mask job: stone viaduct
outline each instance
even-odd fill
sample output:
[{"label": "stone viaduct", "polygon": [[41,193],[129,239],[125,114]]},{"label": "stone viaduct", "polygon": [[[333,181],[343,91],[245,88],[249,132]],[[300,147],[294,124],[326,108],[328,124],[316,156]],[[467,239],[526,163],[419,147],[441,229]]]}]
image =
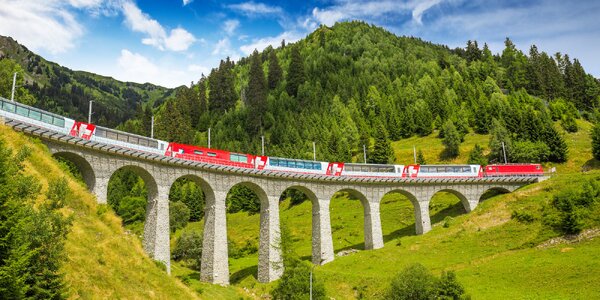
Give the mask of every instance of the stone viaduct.
[{"label": "stone viaduct", "polygon": [[476,208],[483,193],[493,189],[510,192],[522,186],[540,180],[532,177],[448,179],[393,179],[340,177],[273,172],[214,165],[177,159],[94,142],[58,133],[16,121],[7,120],[6,124],[15,129],[40,138],[46,144],[53,155],[71,161],[79,168],[90,191],[96,196],[98,203],[106,203],[108,182],[115,171],[125,168],[134,171],[144,180],[148,190],[148,200],[143,242],[145,250],[153,258],[164,263],[170,273],[169,191],[172,185],[179,178],[189,178],[201,187],[205,195],[205,222],[201,263],[201,280],[208,282],[225,285],[229,283],[228,255],[226,213],[226,196],[232,187],[239,184],[246,186],[255,192],[261,201],[258,276],[259,281],[268,282],[278,279],[283,271],[280,243],[279,198],[286,189],[296,189],[304,193],[312,202],[312,263],[322,264],[332,261],[334,257],[329,207],[330,202],[335,192],[348,192],[361,201],[364,209],[364,232],[366,249],[377,249],[384,246],[380,217],[380,201],[385,194],[395,192],[405,195],[414,206],[416,233],[423,234],[430,230],[429,203],[433,195],[441,191],[449,192],[459,197],[467,213]]}]

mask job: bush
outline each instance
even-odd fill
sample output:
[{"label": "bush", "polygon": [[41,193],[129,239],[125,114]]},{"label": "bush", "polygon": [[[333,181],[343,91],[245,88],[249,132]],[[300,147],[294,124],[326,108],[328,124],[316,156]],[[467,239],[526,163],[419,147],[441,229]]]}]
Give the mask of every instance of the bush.
[{"label": "bush", "polygon": [[171,232],[175,232],[178,229],[184,228],[188,224],[190,217],[190,209],[182,202],[175,202],[169,201],[169,220],[170,228]]},{"label": "bush", "polygon": [[593,128],[591,133],[592,145],[592,152],[595,159],[600,160],[600,123],[597,123]]},{"label": "bush", "polygon": [[479,144],[475,144],[474,148],[472,150],[469,155],[468,163],[471,164],[475,164],[484,166],[487,165],[487,159],[484,155],[483,152],[483,148]]},{"label": "bush", "polygon": [[532,223],[535,219],[535,218],[531,212],[527,211],[513,211],[511,215],[511,218],[516,220],[522,223]]},{"label": "bush", "polygon": [[457,280],[454,272],[443,272],[440,278],[433,276],[425,267],[420,264],[414,264],[405,268],[392,279],[391,285],[384,299],[412,299],[416,300],[427,299],[460,299],[469,298],[464,293],[464,288]]},{"label": "bush", "polygon": [[[276,287],[272,290],[271,295],[274,299],[284,299],[288,300],[295,299],[308,299],[310,292],[310,274],[311,268],[299,260],[294,260],[294,262],[287,266],[283,274]],[[326,299],[326,295],[324,285],[321,281],[318,280],[313,272],[312,295],[313,299]]]},{"label": "bush", "polygon": [[541,142],[522,141],[518,141],[513,143],[512,151],[510,157],[510,162],[521,163],[537,163],[541,162],[548,161],[550,154],[550,149],[545,143]]},{"label": "bush", "polygon": [[564,130],[568,131],[566,132],[574,133],[578,131],[578,127],[576,123],[575,118],[571,115],[567,115],[562,118],[561,123],[560,123]]},{"label": "bush", "polygon": [[128,196],[121,199],[118,206],[117,213],[122,219],[124,225],[132,224],[138,222],[144,222],[145,218],[146,210],[146,200],[141,197]]},{"label": "bush", "polygon": [[172,259],[176,261],[183,261],[192,269],[198,271],[200,270],[201,262],[202,248],[203,238],[201,234],[197,232],[183,232],[181,236],[176,240],[175,246],[172,253]]},{"label": "bush", "polygon": [[433,299],[436,293],[435,289],[436,279],[425,267],[419,264],[415,264],[405,268],[392,279],[391,286],[385,298],[386,299],[410,300]]},{"label": "bush", "polygon": [[600,184],[594,179],[586,182],[577,190],[568,190],[554,196],[550,208],[544,213],[544,223],[566,234],[576,234],[582,231],[590,220],[590,215],[594,215],[593,211],[597,205],[593,205],[600,201]]}]

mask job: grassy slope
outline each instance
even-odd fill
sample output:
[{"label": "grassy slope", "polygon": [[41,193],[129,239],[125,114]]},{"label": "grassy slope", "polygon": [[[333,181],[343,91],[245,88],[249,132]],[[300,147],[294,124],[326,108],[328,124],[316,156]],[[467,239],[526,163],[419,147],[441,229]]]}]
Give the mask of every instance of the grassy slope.
[{"label": "grassy slope", "polygon": [[[431,202],[432,231],[422,236],[415,236],[413,209],[409,201],[401,195],[391,194],[382,199],[381,214],[385,248],[372,251],[364,251],[337,258],[334,262],[316,268],[316,274],[325,280],[328,293],[338,299],[353,298],[361,294],[371,298],[379,296],[383,293],[392,275],[408,264],[420,262],[436,273],[446,270],[455,270],[468,292],[475,299],[534,298],[592,298],[600,293],[600,287],[590,283],[600,281],[600,254],[597,250],[600,243],[598,239],[572,245],[557,245],[543,250],[533,247],[556,234],[542,227],[539,218],[533,224],[523,224],[510,219],[511,211],[523,209],[536,211],[558,191],[600,174],[595,171],[583,175],[579,173],[580,167],[591,162],[589,132],[591,124],[579,121],[580,132],[565,136],[570,147],[569,162],[556,166],[559,174],[548,181],[522,188],[515,193],[493,197],[481,203],[473,213],[465,214],[458,198],[446,193],[438,193]],[[335,253],[345,249],[363,249],[363,213],[361,203],[343,195],[331,201],[331,218]],[[292,232],[297,253],[307,261],[311,257],[311,204],[307,202],[291,208],[287,201],[280,205],[281,220]],[[230,260],[231,281],[234,286],[248,288],[258,297],[267,293],[274,283],[267,285],[258,284],[255,277],[258,254]],[[393,143],[398,163],[411,163],[413,144],[422,149],[429,164],[439,162],[439,154],[443,148],[440,140],[434,135],[422,138],[412,138]],[[260,215],[228,214],[228,236],[231,241],[240,246],[248,242],[257,243]],[[465,163],[469,152],[476,143],[487,147],[489,136],[469,134],[461,147],[461,155],[451,162]],[[202,231],[202,222],[190,224],[185,230]],[[191,272],[183,267],[173,273],[179,277]],[[198,284],[192,277],[191,284]]]},{"label": "grassy slope", "polygon": [[194,299],[198,296],[187,287],[164,272],[149,258],[144,253],[139,239],[125,233],[121,226],[120,219],[111,212],[100,213],[102,209],[82,183],[77,182],[52,159],[44,145],[13,131],[5,126],[0,126],[0,137],[12,148],[16,150],[25,145],[32,149],[32,154],[26,164],[26,172],[36,177],[47,189],[48,179],[67,176],[74,198],[67,204],[66,213],[73,215],[73,225],[67,239],[65,248],[67,259],[62,268],[71,298],[138,299]]}]

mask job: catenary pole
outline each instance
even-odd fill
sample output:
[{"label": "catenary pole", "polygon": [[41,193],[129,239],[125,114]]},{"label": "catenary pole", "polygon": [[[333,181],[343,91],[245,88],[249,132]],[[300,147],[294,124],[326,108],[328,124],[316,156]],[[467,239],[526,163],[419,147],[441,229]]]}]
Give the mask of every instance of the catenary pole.
[{"label": "catenary pole", "polygon": [[92,121],[91,123],[92,110],[92,106],[93,100],[90,100],[89,103],[88,119],[88,123],[90,123],[91,125]]},{"label": "catenary pole", "polygon": [[13,76],[13,80],[11,96],[11,101],[14,102],[14,97],[16,85],[16,81],[17,73],[16,71]]}]

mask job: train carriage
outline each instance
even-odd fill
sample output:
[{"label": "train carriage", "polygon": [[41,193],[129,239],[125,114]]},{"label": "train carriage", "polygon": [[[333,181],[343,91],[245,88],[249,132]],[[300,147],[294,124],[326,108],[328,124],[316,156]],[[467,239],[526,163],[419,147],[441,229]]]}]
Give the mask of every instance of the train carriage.
[{"label": "train carriage", "polygon": [[493,164],[485,166],[485,176],[488,177],[518,176],[543,176],[544,172],[541,164]]},{"label": "train carriage", "polygon": [[343,170],[341,174],[343,176],[352,176],[375,177],[402,177],[402,174],[404,167],[403,165],[396,165],[374,164],[347,163],[346,163],[345,162]]},{"label": "train carriage", "polygon": [[410,178],[454,178],[477,177],[483,177],[483,172],[480,165],[407,165],[403,174],[403,177]]},{"label": "train carriage", "polygon": [[255,168],[256,166],[255,162],[256,156],[252,155],[226,151],[183,144],[175,143],[169,143],[164,155],[184,159],[216,164],[226,165],[244,168]]}]

